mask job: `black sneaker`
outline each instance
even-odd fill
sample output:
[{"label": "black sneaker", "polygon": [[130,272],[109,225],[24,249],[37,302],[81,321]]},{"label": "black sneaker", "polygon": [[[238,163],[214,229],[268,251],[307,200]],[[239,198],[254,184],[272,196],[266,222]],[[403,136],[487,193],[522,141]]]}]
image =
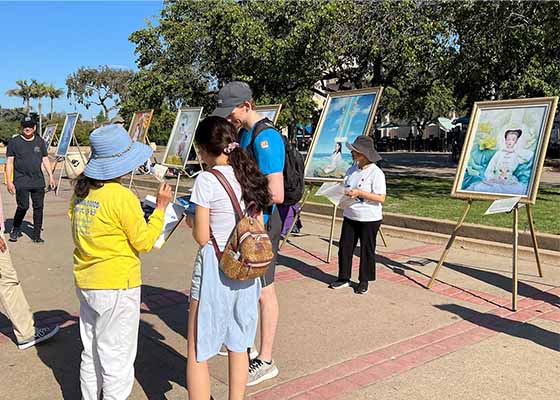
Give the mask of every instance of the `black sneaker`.
[{"label": "black sneaker", "polygon": [[40,238],[42,237],[37,237],[33,239],[32,238],[32,242],[36,243],[41,244],[45,242],[44,239]]},{"label": "black sneaker", "polygon": [[33,346],[41,342],[49,339],[58,333],[60,329],[58,325],[53,327],[46,327],[38,329],[37,328],[34,336],[22,342],[18,342],[18,349],[23,350]]},{"label": "black sneaker", "polygon": [[338,289],[345,288],[350,286],[350,282],[345,280],[336,280],[336,281],[330,284],[329,287],[329,288],[334,289]]},{"label": "black sneaker", "polygon": [[368,291],[368,283],[366,282],[360,282],[356,288],[355,291],[356,294],[366,294]]},{"label": "black sneaker", "polygon": [[18,238],[23,236],[22,232],[18,230],[14,229],[10,232],[9,237],[9,241],[13,242],[17,242]]}]

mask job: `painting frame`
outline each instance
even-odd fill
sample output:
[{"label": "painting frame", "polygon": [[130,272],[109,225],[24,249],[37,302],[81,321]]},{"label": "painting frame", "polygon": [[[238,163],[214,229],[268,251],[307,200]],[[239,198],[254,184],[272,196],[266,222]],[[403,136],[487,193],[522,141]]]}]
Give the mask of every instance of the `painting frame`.
[{"label": "painting frame", "polygon": [[[558,96],[550,97],[488,101],[475,102],[466,134],[451,193],[451,197],[460,199],[475,200],[495,200],[520,196],[520,203],[535,204],[547,149],[558,101]],[[479,123],[482,113],[486,111],[508,111],[512,113],[521,109],[537,108],[545,106],[546,110],[541,119],[536,146],[531,159],[532,164],[530,178],[527,184],[526,194],[512,193],[502,193],[486,191],[469,190],[463,188],[470,163],[476,138],[484,134]],[[483,172],[485,176],[491,160],[501,149],[495,151],[486,163],[486,167]],[[505,133],[509,130],[514,131],[517,129],[507,129],[502,127]],[[524,134],[519,132],[516,142]],[[500,139],[501,131],[495,135]],[[515,123],[507,122],[514,127]],[[524,122],[516,122],[521,126]],[[493,146],[497,149],[497,143]],[[515,173],[515,169],[511,174]]]},{"label": "painting frame", "polygon": [[[134,141],[138,141],[142,143],[145,143],[148,136],[147,135],[150,126],[153,118],[153,114],[154,110],[152,109],[145,110],[135,111],[132,118],[128,131],[129,137]],[[135,134],[134,129],[138,124],[138,120],[146,114],[149,114],[149,120],[146,127],[142,131],[138,133],[138,137],[134,138]]]},{"label": "painting frame", "polygon": [[[164,155],[162,165],[172,168],[179,168],[184,169],[189,161],[189,156],[193,147],[194,139],[194,135],[201,118],[203,110],[203,107],[187,107],[183,108],[180,108],[177,112],[174,124],[169,137]],[[172,146],[175,141],[175,137],[179,132],[179,124],[183,113],[192,113],[197,113],[196,119],[196,123],[194,125],[194,129],[189,133],[190,139],[188,140],[187,147],[186,156],[181,164],[174,164],[167,161]]]},{"label": "painting frame", "polygon": [[263,105],[259,105],[255,106],[255,111],[260,114],[263,115],[268,118],[269,117],[265,114],[268,112],[275,112],[274,117],[271,121],[272,121],[275,126],[276,124],[278,119],[283,105],[279,103],[277,104]]},{"label": "painting frame", "polygon": [[79,117],[79,113],[77,112],[66,114],[65,121],[61,132],[59,138],[55,154],[56,157],[66,157],[67,153],[68,153],[71,142],[74,137],[74,131],[77,124]]},{"label": "painting frame", "polygon": [[317,126],[313,135],[312,142],[306,155],[304,173],[304,178],[306,182],[314,182],[318,183],[325,182],[341,182],[344,178],[320,177],[308,176],[308,170],[311,165],[316,147],[319,142],[324,125],[329,113],[332,101],[339,98],[348,97],[353,97],[363,95],[374,94],[375,96],[370,109],[368,115],[363,131],[362,135],[366,135],[371,130],[379,103],[383,92],[383,87],[379,86],[380,87],[372,87],[350,90],[346,90],[329,93],[323,107]]},{"label": "painting frame", "polygon": [[[47,124],[41,136],[45,142],[47,149],[49,149],[56,133],[56,130],[58,126],[58,123],[55,123],[51,124]],[[44,136],[48,133],[46,132],[51,132],[50,136],[47,138]]]}]

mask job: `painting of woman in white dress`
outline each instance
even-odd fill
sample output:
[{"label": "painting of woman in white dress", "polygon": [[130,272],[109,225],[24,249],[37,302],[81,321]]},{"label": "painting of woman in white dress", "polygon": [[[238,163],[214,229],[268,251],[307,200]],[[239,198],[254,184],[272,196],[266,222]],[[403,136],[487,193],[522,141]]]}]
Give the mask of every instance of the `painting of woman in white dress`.
[{"label": "painting of woman in white dress", "polygon": [[495,101],[475,103],[452,193],[454,197],[481,199],[494,199],[518,196],[524,201],[533,203],[536,197],[546,149],[558,98],[547,98]]}]

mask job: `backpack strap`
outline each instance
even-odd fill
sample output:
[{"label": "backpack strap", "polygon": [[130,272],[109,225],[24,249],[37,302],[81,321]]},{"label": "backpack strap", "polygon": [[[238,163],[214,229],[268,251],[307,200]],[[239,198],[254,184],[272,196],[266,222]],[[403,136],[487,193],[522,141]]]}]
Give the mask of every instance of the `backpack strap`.
[{"label": "backpack strap", "polygon": [[[212,168],[212,169],[207,170],[216,177],[219,182],[223,187],[230,198],[234,211],[236,215],[236,219],[243,219],[243,212],[239,202],[232,187],[222,173],[216,169]],[[217,258],[219,262],[223,253],[220,249],[210,227],[210,236]]]},{"label": "backpack strap", "polygon": [[254,159],[254,143],[257,137],[263,130],[268,129],[270,128],[275,130],[281,137],[283,136],[274,125],[272,121],[271,121],[267,118],[263,118],[256,123],[253,130],[251,140],[248,146],[247,147],[250,151]]}]

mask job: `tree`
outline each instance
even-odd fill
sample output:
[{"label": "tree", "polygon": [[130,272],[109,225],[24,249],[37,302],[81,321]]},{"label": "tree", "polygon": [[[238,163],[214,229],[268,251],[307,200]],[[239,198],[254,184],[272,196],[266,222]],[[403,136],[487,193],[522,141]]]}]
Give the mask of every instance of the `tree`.
[{"label": "tree", "polygon": [[110,68],[109,66],[102,66],[98,68],[93,68],[81,67],[74,73],[68,76],[66,80],[68,98],[73,97],[77,103],[84,105],[88,110],[91,105],[96,105],[102,107],[105,117],[109,118],[109,112],[114,109],[118,109],[122,101],[128,93],[128,85],[135,72],[128,70]]},{"label": "tree", "polygon": [[49,97],[50,101],[50,106],[49,119],[52,119],[53,111],[53,107],[54,99],[57,99],[61,97],[64,93],[63,89],[61,88],[57,88],[52,84],[48,84],[46,87],[46,97]]},{"label": "tree", "polygon": [[14,97],[21,97],[25,106],[25,111],[28,115],[30,111],[30,101],[32,93],[32,89],[31,84],[28,84],[27,80],[17,80],[16,83],[19,87],[14,89],[11,89],[6,92],[6,95]]}]

